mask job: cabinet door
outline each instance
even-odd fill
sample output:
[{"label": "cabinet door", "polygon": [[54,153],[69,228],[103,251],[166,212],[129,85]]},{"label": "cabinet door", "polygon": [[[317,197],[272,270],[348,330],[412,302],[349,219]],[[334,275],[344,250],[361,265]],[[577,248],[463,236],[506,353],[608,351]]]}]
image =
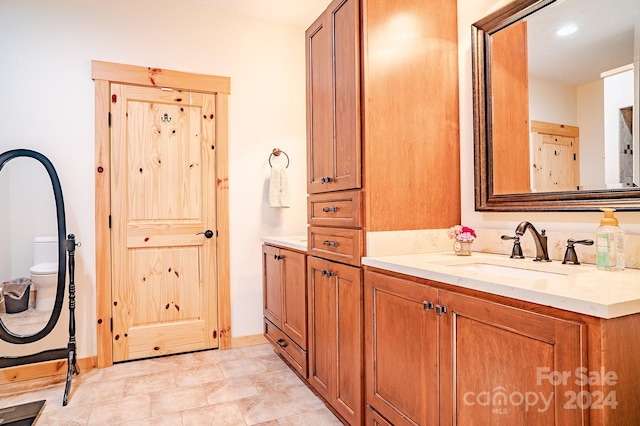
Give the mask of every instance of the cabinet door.
[{"label": "cabinet door", "polygon": [[[438,318],[434,309],[438,296],[436,289],[409,281],[372,272],[366,272],[364,285],[365,325],[365,347],[366,403],[395,425],[438,425],[438,371],[437,367],[438,351]],[[367,424],[375,424],[372,411],[367,410]]]},{"label": "cabinet door", "polygon": [[309,382],[350,425],[361,425],[362,413],[362,284],[361,269],[309,256],[308,263],[309,326]]},{"label": "cabinet door", "polygon": [[283,308],[282,319],[282,330],[295,342],[303,349],[307,349],[307,308],[306,285],[306,255],[302,253],[286,250],[281,250],[281,263]]},{"label": "cabinet door", "polygon": [[280,328],[282,328],[282,314],[283,310],[282,285],[280,255],[280,249],[269,245],[263,245],[263,309],[264,317]]},{"label": "cabinet door", "polygon": [[448,312],[440,317],[440,360],[441,424],[446,425],[489,425],[575,425],[586,424],[587,411],[579,408],[588,393],[586,386],[582,386],[579,368],[586,367],[586,326],[458,294],[440,291],[440,304],[446,306]]},{"label": "cabinet door", "polygon": [[316,193],[355,188],[359,188],[361,184],[360,171],[360,96],[359,73],[359,9],[357,0],[334,0],[327,9],[306,32],[307,88],[308,187],[308,193]]}]

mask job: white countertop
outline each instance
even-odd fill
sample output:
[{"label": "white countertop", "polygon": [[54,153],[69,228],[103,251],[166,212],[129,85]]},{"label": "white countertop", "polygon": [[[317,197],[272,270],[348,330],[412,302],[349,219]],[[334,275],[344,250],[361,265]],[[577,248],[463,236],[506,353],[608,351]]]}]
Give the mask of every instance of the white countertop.
[{"label": "white countertop", "polygon": [[466,288],[526,301],[602,318],[613,318],[640,312],[640,269],[626,269],[622,271],[600,271],[593,265],[563,265],[560,261],[546,262],[533,262],[532,258],[520,259],[512,259],[505,255],[479,253],[475,252],[470,256],[457,256],[452,252],[443,252],[373,257],[362,257],[362,264],[394,272],[441,282]]},{"label": "white countertop", "polygon": [[260,237],[263,242],[283,247],[301,251],[306,252],[307,250],[307,241],[308,237],[305,235],[300,236],[284,236]]}]

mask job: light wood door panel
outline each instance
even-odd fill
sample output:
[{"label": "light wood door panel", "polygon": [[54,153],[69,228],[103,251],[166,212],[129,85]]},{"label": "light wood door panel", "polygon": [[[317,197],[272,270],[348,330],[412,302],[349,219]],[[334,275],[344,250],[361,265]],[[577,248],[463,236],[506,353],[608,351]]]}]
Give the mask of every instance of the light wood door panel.
[{"label": "light wood door panel", "polygon": [[[113,336],[113,359],[119,361],[217,347],[216,238],[215,140],[215,95],[164,90],[112,84],[112,135],[111,146],[112,168],[111,196],[113,293],[112,298]],[[214,238],[205,238],[204,230],[212,230]]]}]

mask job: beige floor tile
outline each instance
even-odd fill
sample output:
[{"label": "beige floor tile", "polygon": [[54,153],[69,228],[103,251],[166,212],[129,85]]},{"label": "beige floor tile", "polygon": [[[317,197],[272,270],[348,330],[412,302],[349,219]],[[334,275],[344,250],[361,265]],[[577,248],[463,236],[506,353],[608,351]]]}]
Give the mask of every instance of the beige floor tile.
[{"label": "beige floor tile", "polygon": [[87,425],[88,423],[91,412],[91,405],[80,405],[76,407],[73,407],[69,405],[65,407],[54,405],[47,402],[43,412],[38,420],[35,424],[38,426],[74,426]]},{"label": "beige floor tile", "polygon": [[139,361],[132,361],[114,364],[114,365],[103,370],[102,379],[105,380],[113,380],[121,378],[125,378],[143,375],[147,375],[153,373],[151,370],[151,364],[146,360]]},{"label": "beige floor tile", "polygon": [[215,404],[225,402],[238,400],[259,395],[259,394],[255,386],[249,377],[237,377],[239,378],[221,380],[209,383],[203,385],[207,398],[209,404]]},{"label": "beige floor tile", "polygon": [[274,391],[268,393],[253,397],[243,399],[239,401],[239,407],[247,425],[253,425],[277,419],[291,416],[301,414],[301,410],[288,396],[284,391]]},{"label": "beige floor tile", "polygon": [[234,349],[235,354],[238,359],[247,358],[252,358],[266,356],[275,355],[274,350],[270,343],[260,344],[261,345],[250,346]]},{"label": "beige floor tile", "polygon": [[245,359],[239,359],[221,362],[219,365],[226,379],[230,378],[253,375],[268,371],[265,365],[259,358],[247,358]]},{"label": "beige floor tile", "polygon": [[163,371],[158,373],[141,376],[130,377],[125,379],[124,394],[126,396],[140,394],[147,394],[175,387],[176,383],[175,377],[173,371]]},{"label": "beige floor tile", "polygon": [[162,391],[151,394],[151,415],[154,416],[196,408],[208,405],[207,397],[201,384],[189,387],[176,387],[168,388]]},{"label": "beige floor tile", "polygon": [[207,383],[224,379],[224,376],[221,369],[217,365],[211,366],[207,365],[203,365],[200,367],[193,367],[185,370],[174,372],[177,386],[188,386],[190,385]]},{"label": "beige floor tile", "polygon": [[120,399],[125,396],[124,392],[126,379],[120,377],[120,379],[76,384],[72,384],[69,400],[69,406],[83,405],[106,402]]},{"label": "beige floor tile", "polygon": [[119,426],[177,426],[182,425],[182,418],[180,412],[175,412],[177,413],[172,413],[158,416],[121,423]]},{"label": "beige floor tile", "polygon": [[264,393],[275,390],[276,391],[280,391],[289,387],[303,385],[302,381],[294,372],[287,368],[283,369],[278,369],[250,376],[252,381],[255,385],[259,392]]},{"label": "beige floor tile", "polygon": [[214,426],[244,426],[246,424],[238,407],[235,403],[222,403],[182,412],[182,426],[203,426],[207,425]]},{"label": "beige floor tile", "polygon": [[96,404],[92,409],[88,423],[89,426],[97,425],[101,426],[108,425],[112,425],[134,420],[144,419],[151,416],[150,399],[150,395],[134,395],[103,404]]},{"label": "beige floor tile", "polygon": [[319,398],[304,384],[300,381],[301,384],[297,386],[294,385],[283,387],[284,390],[294,403],[299,406],[300,409],[304,411],[309,411],[327,409],[323,401]]}]

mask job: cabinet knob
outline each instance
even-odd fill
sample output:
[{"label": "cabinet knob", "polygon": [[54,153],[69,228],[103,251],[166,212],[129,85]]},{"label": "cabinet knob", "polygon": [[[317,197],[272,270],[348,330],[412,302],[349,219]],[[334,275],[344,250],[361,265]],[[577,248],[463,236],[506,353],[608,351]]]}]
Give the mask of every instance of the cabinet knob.
[{"label": "cabinet knob", "polygon": [[288,346],[287,342],[283,339],[282,338],[277,340],[277,343],[280,347],[285,348]]}]

